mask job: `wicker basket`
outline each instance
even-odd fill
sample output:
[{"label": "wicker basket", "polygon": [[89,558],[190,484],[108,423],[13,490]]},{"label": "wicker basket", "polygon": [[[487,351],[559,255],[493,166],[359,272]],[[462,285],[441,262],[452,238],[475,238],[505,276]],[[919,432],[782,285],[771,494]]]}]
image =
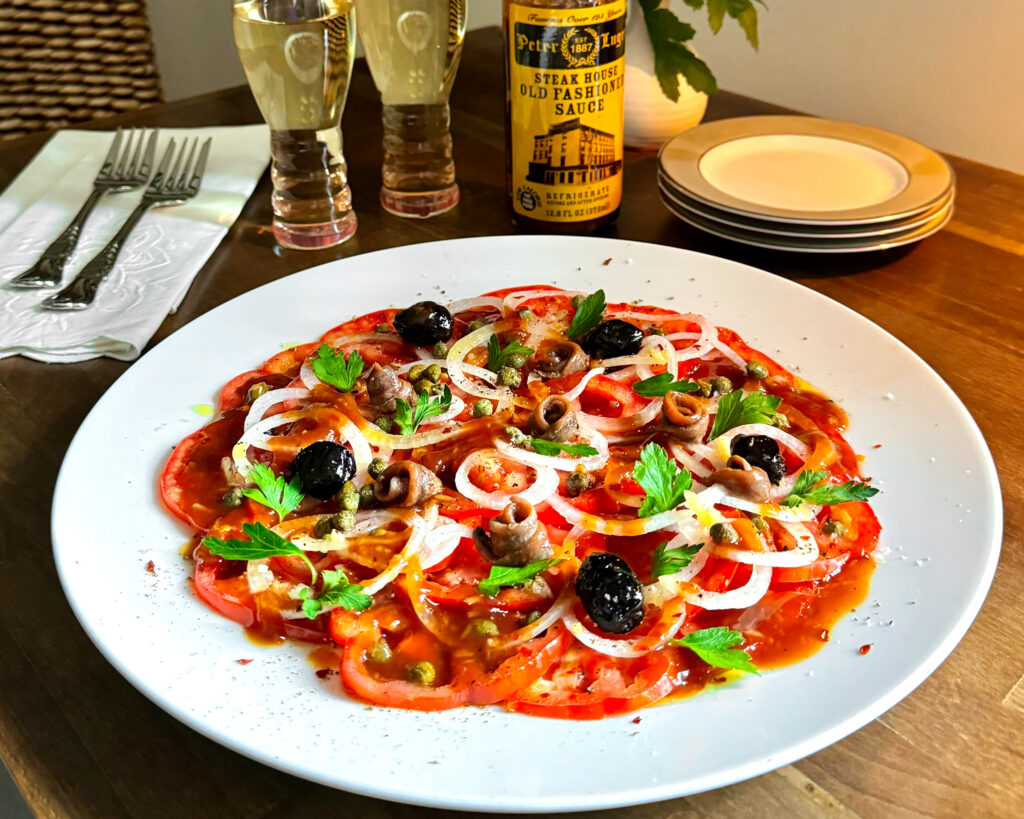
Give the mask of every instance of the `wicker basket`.
[{"label": "wicker basket", "polygon": [[78,123],[162,102],[162,94],[155,64],[144,0],[0,0],[0,139],[68,127]]}]

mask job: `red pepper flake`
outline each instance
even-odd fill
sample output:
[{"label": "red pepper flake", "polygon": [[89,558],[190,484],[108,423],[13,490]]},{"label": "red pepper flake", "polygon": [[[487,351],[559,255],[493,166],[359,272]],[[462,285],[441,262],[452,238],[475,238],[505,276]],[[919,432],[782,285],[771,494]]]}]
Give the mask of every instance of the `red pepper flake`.
[{"label": "red pepper flake", "polygon": [[882,448],[883,445],[879,443],[872,446],[872,449],[878,449]]},{"label": "red pepper flake", "polygon": [[858,649],[858,653],[862,655],[867,655],[871,651],[873,644],[864,644]]},{"label": "red pepper flake", "polygon": [[829,641],[830,637],[830,632],[826,629],[822,629],[819,635],[819,640],[825,642]]},{"label": "red pepper flake", "polygon": [[236,663],[243,666],[250,664],[254,660],[252,659],[237,659]]},{"label": "red pepper flake", "polygon": [[640,724],[641,722],[641,717],[638,716],[631,720],[632,725],[633,724]]},{"label": "red pepper flake", "polygon": [[151,560],[147,563],[145,568],[147,572],[151,574],[155,574],[155,566],[154,561]]},{"label": "red pepper flake", "polygon": [[604,266],[608,266],[614,260],[610,257],[609,257],[601,264]]}]

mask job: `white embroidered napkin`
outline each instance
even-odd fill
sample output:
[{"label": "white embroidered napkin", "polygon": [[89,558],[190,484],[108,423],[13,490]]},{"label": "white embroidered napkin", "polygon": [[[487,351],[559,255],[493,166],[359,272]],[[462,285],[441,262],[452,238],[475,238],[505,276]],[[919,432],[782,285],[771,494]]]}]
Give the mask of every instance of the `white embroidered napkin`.
[{"label": "white embroidered napkin", "polygon": [[[0,197],[0,357],[19,354],[44,362],[75,362],[101,356],[134,361],[167,314],[178,308],[194,278],[234,222],[269,162],[269,133],[266,125],[160,130],[156,154],[158,160],[172,136],[180,144],[185,137],[214,138],[199,195],[184,204],[148,212],[130,236],[112,272],[101,285],[95,304],[78,312],[41,311],[37,304],[60,287],[32,290],[6,289],[1,285],[32,265],[69,223],[89,193],[112,139],[111,132],[59,131]],[[142,190],[106,195],[87,221],[77,248],[64,270],[63,287],[107,243],[142,197]]]}]

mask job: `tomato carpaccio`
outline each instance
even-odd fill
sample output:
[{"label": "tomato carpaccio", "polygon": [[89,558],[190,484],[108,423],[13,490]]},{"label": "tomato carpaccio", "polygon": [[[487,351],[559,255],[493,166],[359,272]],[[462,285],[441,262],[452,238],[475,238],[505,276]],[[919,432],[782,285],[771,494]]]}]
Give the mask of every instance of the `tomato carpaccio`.
[{"label": "tomato carpaccio", "polygon": [[796,662],[822,647],[833,624],[865,597],[881,527],[867,500],[875,492],[859,475],[860,460],[843,436],[848,419],[837,405],[739,337],[702,316],[635,304],[604,304],[604,294],[573,293],[542,285],[501,290],[449,306],[421,303],[406,312],[382,310],[348,321],[225,382],[217,417],[178,444],[160,479],[166,509],[195,529],[193,589],[204,603],[266,644],[289,640],[337,646],[341,659],[336,670],[348,694],[375,704],[422,711],[486,704],[540,716],[588,720],[624,713],[751,671]]}]

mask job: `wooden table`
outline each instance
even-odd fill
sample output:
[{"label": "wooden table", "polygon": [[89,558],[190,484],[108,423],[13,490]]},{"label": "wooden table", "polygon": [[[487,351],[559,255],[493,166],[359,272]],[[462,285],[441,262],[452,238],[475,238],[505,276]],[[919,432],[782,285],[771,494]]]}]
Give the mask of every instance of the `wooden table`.
[{"label": "wooden table", "polygon": [[[653,155],[631,152],[627,157],[624,206],[613,236],[693,249],[752,264],[807,285],[853,308],[900,338],[935,368],[965,402],[991,444],[1000,473],[1007,515],[1002,560],[987,602],[966,637],[940,669],[903,702],[852,736],[787,768],[717,791],[618,812],[624,817],[857,815],[875,817],[1024,815],[1024,660],[1019,656],[1024,639],[1024,440],[1021,393],[1024,370],[1024,177],[952,157],[958,181],[956,217],[943,232],[909,249],[841,258],[792,255],[754,249],[713,238],[680,223],[658,202]],[[0,362],[0,505],[0,751],[33,809],[42,817],[152,817],[439,816],[453,813],[407,807],[337,792],[264,767],[217,745],[175,721],[130,686],[99,654],[76,621],[57,583],[49,535],[50,502],[63,453],[87,411],[128,365],[107,359],[51,367],[15,356]],[[402,221],[384,214],[376,203],[381,156],[378,96],[363,64],[356,70],[343,127],[360,230],[340,249],[305,253],[278,249],[268,232],[270,180],[265,179],[196,281],[180,310],[162,324],[154,343],[216,305],[285,274],[340,257],[426,240],[517,232],[506,211],[501,43],[498,30],[471,32],[454,94],[454,138],[462,204],[452,213],[427,221]],[[187,126],[253,123],[260,119],[247,89],[240,87],[99,123]],[[44,142],[41,136],[0,145],[0,187],[5,186]],[[779,111],[753,100],[722,93],[709,106],[708,119]]]}]

